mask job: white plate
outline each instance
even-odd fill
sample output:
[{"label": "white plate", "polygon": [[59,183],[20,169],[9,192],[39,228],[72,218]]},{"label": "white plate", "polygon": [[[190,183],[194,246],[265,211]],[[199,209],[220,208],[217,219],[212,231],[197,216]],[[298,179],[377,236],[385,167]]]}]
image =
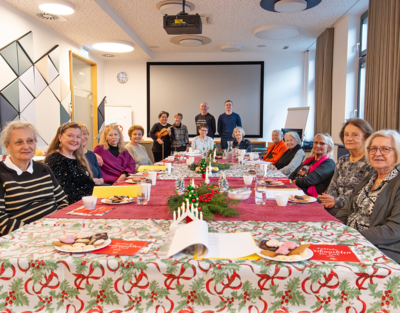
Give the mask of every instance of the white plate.
[{"label": "white plate", "polygon": [[298,260],[278,260],[274,257],[264,256],[266,255],[261,254],[261,250],[263,249],[259,249],[257,253],[256,251],[256,254],[263,258],[278,262],[289,263],[293,263],[303,261],[310,259],[313,255],[313,251],[307,248],[307,249],[304,251],[308,253],[302,258]]},{"label": "white plate", "polygon": [[55,249],[62,252],[73,253],[85,253],[101,249],[111,244],[111,239],[107,239],[103,245],[94,249],[90,250],[75,251],[71,251],[62,249],[61,248],[60,246],[54,246]]},{"label": "white plate", "polygon": [[[143,181],[139,182],[136,182],[131,179],[128,179],[124,182],[126,183],[133,184],[142,183],[146,183],[144,181],[142,182]],[[138,178],[134,178],[132,179],[136,179]],[[148,182],[151,183],[151,182],[152,181]]]},{"label": "white plate", "polygon": [[317,198],[311,197],[310,196],[310,201],[305,202],[301,202],[304,200],[300,200],[300,203],[299,201],[289,200],[291,199],[287,200],[292,203],[303,204],[312,203],[317,201]]},{"label": "white plate", "polygon": [[105,201],[108,199],[102,199],[101,202],[105,204],[115,204],[117,205],[122,204],[126,204],[131,203],[135,201],[135,198],[130,198],[130,200],[125,202],[121,202],[117,203],[109,202]]}]

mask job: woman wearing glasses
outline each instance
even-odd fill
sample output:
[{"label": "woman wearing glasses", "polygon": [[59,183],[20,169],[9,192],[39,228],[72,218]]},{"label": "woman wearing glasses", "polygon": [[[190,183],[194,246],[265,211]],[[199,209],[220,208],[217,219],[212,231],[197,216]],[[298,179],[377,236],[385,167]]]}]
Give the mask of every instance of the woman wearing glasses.
[{"label": "woman wearing glasses", "polygon": [[318,134],[314,137],[313,144],[313,150],[310,158],[307,159],[288,177],[294,181],[295,181],[296,185],[302,189],[303,191],[311,196],[316,197],[324,192],[328,188],[334,172],[335,167],[335,163],[332,159],[333,155],[333,148],[334,146],[332,138],[327,134]]},{"label": "woman wearing glasses", "polygon": [[368,240],[376,246],[385,254],[397,262],[400,262],[400,177],[399,173],[400,169],[400,136],[398,132],[393,130],[381,130],[371,135],[366,142],[366,160],[372,165],[373,169],[370,174],[363,179],[355,188],[345,206],[339,210],[335,216],[347,225],[357,230]]},{"label": "woman wearing glasses", "polygon": [[206,124],[201,124],[198,126],[198,130],[200,135],[195,137],[192,141],[192,150],[197,150],[201,151],[213,149],[214,145],[214,141],[213,138],[207,136],[208,130],[208,125]]},{"label": "woman wearing glasses", "polygon": [[372,169],[371,165],[365,160],[365,142],[373,132],[372,127],[364,120],[356,118],[352,118],[347,121],[342,128],[339,135],[345,147],[349,152],[351,153],[340,158],[336,165],[334,174],[330,184],[326,192],[319,196],[321,203],[325,207],[328,212],[334,216],[347,202],[351,194],[355,187],[363,178],[369,174]]}]

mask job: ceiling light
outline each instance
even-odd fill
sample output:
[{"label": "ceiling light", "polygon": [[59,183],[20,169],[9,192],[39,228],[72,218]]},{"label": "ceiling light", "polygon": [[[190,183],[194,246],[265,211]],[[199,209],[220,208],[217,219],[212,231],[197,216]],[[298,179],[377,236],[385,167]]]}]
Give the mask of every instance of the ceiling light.
[{"label": "ceiling light", "polygon": [[102,42],[94,44],[93,43],[93,48],[97,50],[108,52],[112,52],[116,53],[121,52],[129,52],[134,50],[134,46],[132,43],[124,41],[116,40],[112,40],[110,41]]},{"label": "ceiling light", "polygon": [[[193,34],[189,35],[188,34],[184,35],[174,36],[170,38],[170,42],[176,45],[184,45],[186,44],[184,40],[195,40],[198,42],[192,42],[192,44],[199,46],[198,41],[202,43],[200,44],[203,46],[209,44],[211,41],[211,39],[207,37],[203,36],[195,35]],[[190,44],[190,42],[187,42],[187,44]]]},{"label": "ceiling light", "polygon": [[307,7],[307,2],[304,0],[283,0],[276,2],[274,7],[275,11],[279,12],[280,13],[288,13],[299,12],[305,10]]},{"label": "ceiling light", "polygon": [[[183,9],[182,3],[171,3],[169,4],[165,4],[160,7],[160,11],[163,15],[167,14],[168,15],[174,15],[179,13],[183,11],[182,9]],[[189,13],[191,10],[191,8],[187,5],[185,5],[185,13]]]},{"label": "ceiling light", "polygon": [[294,37],[300,34],[300,28],[297,27],[292,25],[267,25],[269,26],[264,26],[260,27],[255,30],[255,36],[262,39],[273,40],[286,39]]},{"label": "ceiling light", "polygon": [[222,45],[219,47],[221,51],[226,52],[236,52],[241,50],[241,45],[235,45],[231,44],[229,45]]},{"label": "ceiling light", "polygon": [[74,5],[71,3],[67,1],[63,0],[38,0],[39,5],[39,9],[47,13],[59,15],[68,15],[74,13]]},{"label": "ceiling light", "polygon": [[202,41],[198,39],[184,39],[180,41],[180,45],[186,47],[195,47],[200,46],[202,45]]}]

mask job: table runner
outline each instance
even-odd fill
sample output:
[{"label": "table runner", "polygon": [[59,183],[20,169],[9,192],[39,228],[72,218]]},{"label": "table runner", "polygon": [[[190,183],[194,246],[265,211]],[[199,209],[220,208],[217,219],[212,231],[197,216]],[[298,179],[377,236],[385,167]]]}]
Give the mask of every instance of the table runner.
[{"label": "table runner", "polygon": [[[233,217],[225,217],[215,214],[215,220],[222,221],[262,221],[285,222],[303,221],[316,222],[339,221],[331,215],[318,203],[288,205],[284,207],[277,206],[275,200],[267,200],[267,204],[262,206],[255,204],[254,195],[254,190],[249,199],[242,201],[237,210],[241,212],[241,215]],[[172,180],[157,180],[157,184],[152,186],[150,200],[147,205],[141,206],[134,203],[123,205],[114,204],[115,209],[108,213],[100,217],[86,216],[79,216],[84,219],[172,219],[172,215],[168,213],[168,207],[166,204],[167,197],[173,195],[175,182]],[[80,201],[46,217],[55,218],[77,218],[73,215],[66,214],[84,204]],[[229,184],[234,187],[245,186],[243,182],[243,178],[227,177]],[[211,183],[217,183],[218,177],[211,177]],[[198,184],[204,180],[195,177],[195,183]],[[189,179],[185,179],[185,185],[189,185]],[[97,204],[103,205],[99,198]],[[293,184],[288,187],[297,187]],[[251,188],[254,188],[254,180]],[[117,185],[123,185],[123,182]]]}]

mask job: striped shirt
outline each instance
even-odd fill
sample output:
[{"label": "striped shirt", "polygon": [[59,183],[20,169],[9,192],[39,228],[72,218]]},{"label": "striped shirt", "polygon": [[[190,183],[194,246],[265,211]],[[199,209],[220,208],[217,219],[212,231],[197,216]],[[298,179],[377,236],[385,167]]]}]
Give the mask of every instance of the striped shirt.
[{"label": "striped shirt", "polygon": [[31,223],[64,207],[68,206],[67,198],[51,170],[48,166],[40,162],[33,161],[33,173],[24,172],[20,175],[14,170],[6,166],[4,162],[0,162],[0,235],[3,236],[21,227],[25,224]]}]

